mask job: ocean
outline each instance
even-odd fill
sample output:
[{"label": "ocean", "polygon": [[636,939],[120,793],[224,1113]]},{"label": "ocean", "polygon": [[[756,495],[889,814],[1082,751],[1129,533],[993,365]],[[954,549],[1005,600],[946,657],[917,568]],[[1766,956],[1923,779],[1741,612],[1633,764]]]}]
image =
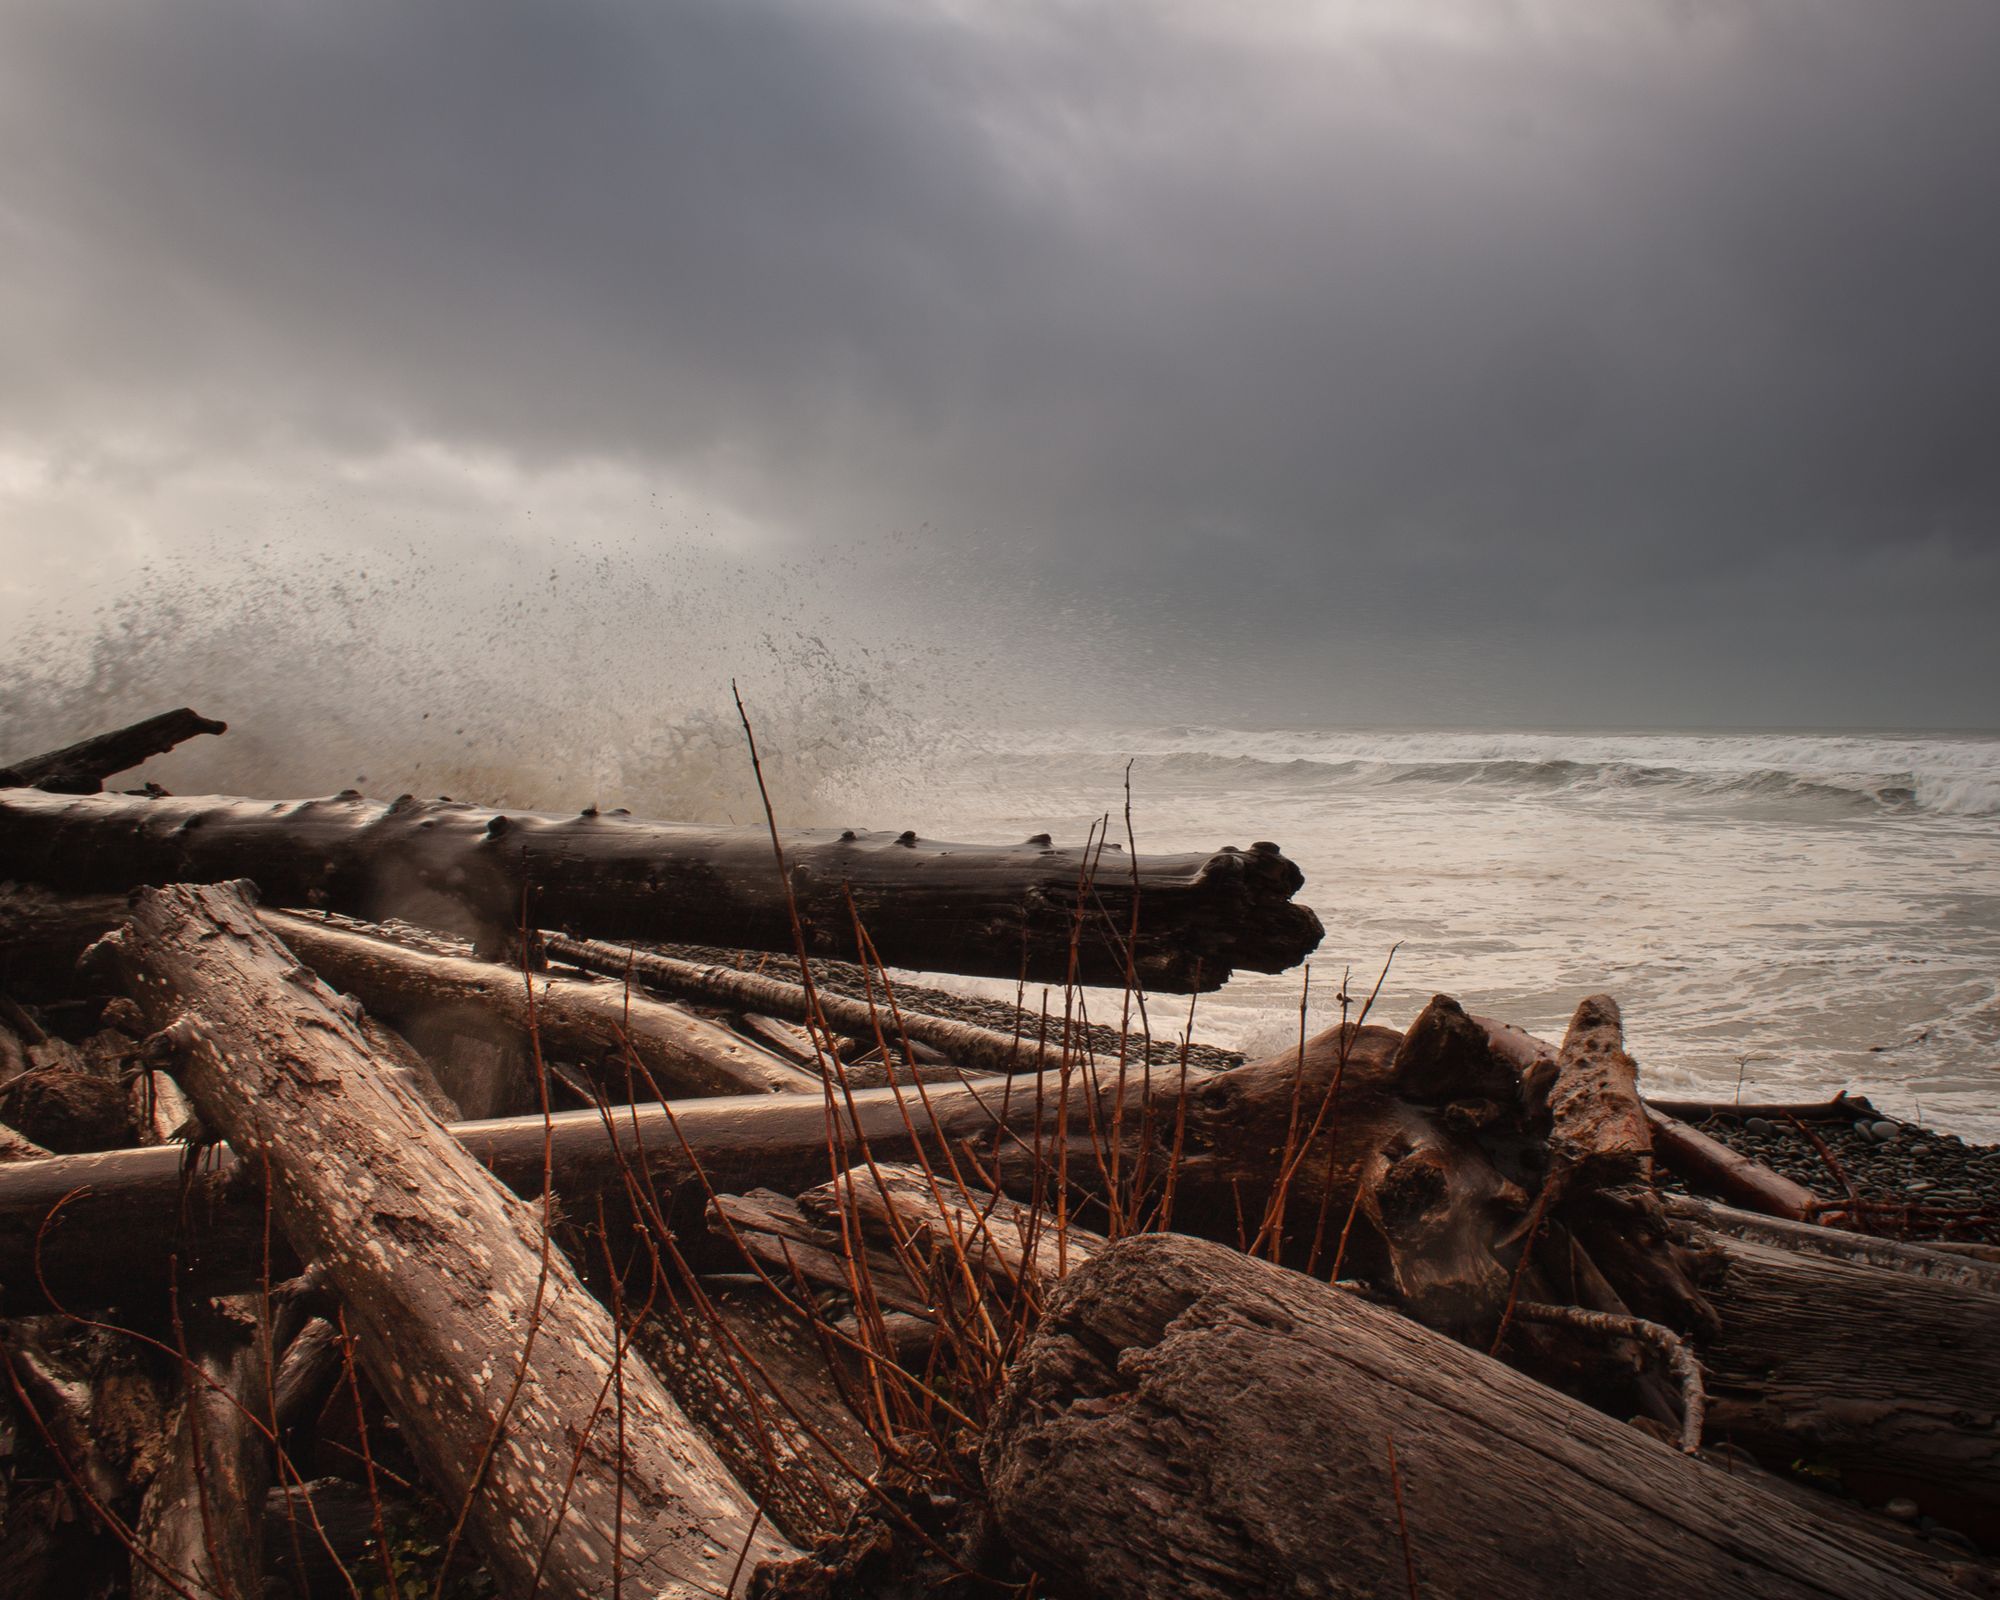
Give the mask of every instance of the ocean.
[{"label": "ocean", "polygon": [[[1825,1097],[1841,1087],[1868,1094],[1883,1111],[1984,1140],[2000,1140],[2000,736],[1773,733],[1670,734],[1281,730],[1175,726],[939,744],[921,802],[926,836],[1000,840],[1046,831],[1077,844],[1106,812],[1120,841],[1128,761],[1134,831],[1140,850],[1184,850],[1273,839],[1299,864],[1327,934],[1307,974],[1241,975],[1194,1006],[1195,1036],[1255,1053],[1283,1048],[1297,1037],[1302,992],[1313,1030],[1339,1020],[1342,982],[1358,1004],[1388,966],[1373,1017],[1401,1026],[1436,992],[1556,1039],[1579,998],[1603,990],[1619,999],[1644,1088],[1657,1095],[1765,1100]],[[1180,1031],[1187,1001],[1160,996],[1148,1006],[1155,1033]],[[1095,1019],[1117,1021],[1115,995],[1094,996]],[[1012,996],[1012,986],[946,980],[969,991]]]}]

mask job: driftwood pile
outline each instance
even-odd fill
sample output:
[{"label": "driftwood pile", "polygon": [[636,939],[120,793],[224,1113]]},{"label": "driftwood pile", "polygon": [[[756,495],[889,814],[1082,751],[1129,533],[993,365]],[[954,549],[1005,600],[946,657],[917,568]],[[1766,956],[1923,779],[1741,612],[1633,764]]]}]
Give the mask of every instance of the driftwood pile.
[{"label": "driftwood pile", "polygon": [[[1056,1595],[1936,1595],[2000,1591],[2000,1265],[1821,1223],[1862,1223],[1643,1101],[1614,1002],[1589,998],[1557,1044],[1435,1000],[1401,1032],[1355,1018],[1264,1061],[1204,1071],[1129,1027],[1115,1055],[1084,1043],[1085,985],[1188,992],[1302,961],[1320,937],[1295,867],[1267,843],[1202,857],[930,844],[911,835],[737,835],[591,814],[555,820],[443,802],[269,801],[101,793],[104,778],[215,724],[182,711],[0,772],[0,1085],[0,1597],[350,1595]],[[1063,1010],[1013,1035],[903,1010],[882,969],[899,965],[1061,985]],[[632,948],[632,940],[790,953],[761,974]],[[812,956],[860,961],[859,995],[815,984]],[[1656,1162],[1706,1199],[1662,1194]]]}]

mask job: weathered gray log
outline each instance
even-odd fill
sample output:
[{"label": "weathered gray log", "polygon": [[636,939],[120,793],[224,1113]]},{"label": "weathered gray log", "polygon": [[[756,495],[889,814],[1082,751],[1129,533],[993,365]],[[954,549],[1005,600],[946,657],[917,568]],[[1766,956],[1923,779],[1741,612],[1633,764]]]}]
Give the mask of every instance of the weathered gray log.
[{"label": "weathered gray log", "polygon": [[1609,995],[1594,995],[1580,1003],[1559,1052],[1557,1077],[1550,1093],[1552,1164],[1597,1189],[1651,1176],[1651,1145],[1644,1108],[1638,1096],[1635,1064],[1623,1048],[1622,1018],[1616,1002]]},{"label": "weathered gray log", "polygon": [[609,1403],[618,1342],[608,1316],[541,1232],[535,1209],[515,1201],[412,1097],[380,1071],[343,1006],[268,932],[235,886],[177,886],[136,894],[130,924],[98,947],[181,1054],[181,1080],[203,1116],[254,1167],[270,1171],[277,1222],[341,1300],[371,1380],[445,1504],[469,1506],[467,1528],[504,1591],[578,1594],[712,1595],[763,1559],[789,1552],[758,1525],[753,1505],[641,1361],[623,1362],[620,1416]]},{"label": "weathered gray log", "polygon": [[95,736],[47,754],[28,758],[0,770],[0,787],[31,787],[62,794],[95,794],[102,790],[104,779],[135,766],[198,735],[226,733],[226,723],[203,717],[189,708],[180,708],[106,734]]},{"label": "weathered gray log", "polygon": [[1703,1287],[1720,1318],[1720,1330],[1701,1344],[1700,1355],[1708,1376],[1710,1437],[1728,1439],[1780,1468],[1799,1458],[1836,1469],[1849,1490],[1871,1505],[1904,1495],[1937,1520],[1988,1540],[2000,1526],[2000,1296],[1912,1272],[1797,1251],[1682,1224],[1686,1241],[1712,1259]]},{"label": "weathered gray log", "polygon": [[[497,963],[431,954],[278,910],[260,913],[267,926],[328,984],[354,996],[372,1013],[414,1026],[444,1014],[470,1014],[497,1026],[526,1054],[532,1028],[545,1054],[608,1068],[613,1099],[685,1095],[822,1092],[818,1079],[714,1023],[619,985],[535,973],[531,981],[520,971]],[[627,1072],[628,1047],[641,1071]]]},{"label": "weathered gray log", "polygon": [[[266,902],[467,927],[490,944],[523,927],[577,928],[601,937],[664,940],[790,952],[795,944],[785,891],[764,832],[650,822],[588,811],[572,818],[505,812],[448,801],[372,802],[351,791],[326,799],[274,802],[229,798],[68,797],[0,789],[0,875],[82,892],[122,892],[133,884],[253,878]],[[1050,982],[1124,983],[1135,892],[1142,908],[1130,966],[1144,987],[1181,991],[1219,987],[1234,969],[1280,972],[1302,960],[1322,937],[1318,917],[1293,900],[1304,877],[1272,844],[1194,854],[1098,858],[1038,840],[1016,846],[965,846],[849,830],[787,835],[789,881],[810,951],[856,957],[848,890],[884,963]]]},{"label": "weathered gray log", "polygon": [[[431,1110],[446,1120],[459,1120],[459,1100],[466,1119],[526,1111],[537,1102],[530,1045],[528,980],[518,967],[414,948],[317,918],[259,906],[259,918],[329,985],[354,997],[368,1012],[357,1020],[378,1054],[397,1062]],[[819,1081],[723,1028],[621,985],[587,982],[542,973],[534,976],[533,1029],[547,1056],[609,1065],[611,1098],[649,1097],[646,1074],[667,1094],[821,1091]],[[12,939],[76,952],[123,920],[128,902],[123,895],[73,895],[16,887],[0,889],[0,941]],[[488,1047],[491,1064],[505,1069],[505,1081],[488,1081],[476,1071],[470,1050],[454,1058],[451,1047],[457,1041]],[[386,1018],[434,1046],[435,1067],[382,1024]],[[627,1044],[643,1070],[627,1085]]]},{"label": "weathered gray log", "polygon": [[1770,1600],[1961,1595],[1981,1582],[1974,1570],[1926,1558],[1847,1519],[1814,1515],[1758,1483],[1695,1460],[1359,1297],[1212,1244],[1166,1235],[1127,1239],[1063,1282],[1013,1372],[983,1446],[984,1476],[1000,1531],[1054,1594],[1122,1600],[1230,1600],[1310,1594],[1394,1597],[1423,1593],[1543,1600],[1554,1594],[1612,1594],[1643,1600],[1722,1594]]},{"label": "weathered gray log", "polygon": [[867,1002],[817,987],[811,1000],[802,985],[732,968],[680,960],[652,952],[623,949],[605,942],[548,935],[543,943],[550,958],[616,978],[629,977],[651,988],[707,1004],[763,1012],[797,1025],[817,1021],[872,1046],[877,1031],[894,1048],[907,1041],[931,1047],[962,1068],[1003,1073],[1040,1070],[1061,1060],[1060,1046],[1039,1049],[1037,1040],[1019,1038],[965,1022],[902,1010],[899,1027],[885,999],[871,1009]]},{"label": "weathered gray log", "polygon": [[265,1343],[258,1324],[259,1297],[247,1296],[195,1304],[184,1318],[187,1369],[181,1378],[179,1407],[165,1463],[146,1491],[136,1531],[142,1554],[133,1556],[133,1600],[194,1596],[199,1600],[246,1600],[263,1592],[262,1516],[270,1472],[269,1385]]},{"label": "weathered gray log", "polygon": [[[1297,1050],[1185,1083],[1156,1071],[1149,1096],[1130,1083],[1120,1115],[1116,1085],[1107,1071],[1094,1101],[1082,1072],[979,1078],[929,1088],[921,1101],[910,1088],[861,1090],[839,1100],[839,1123],[851,1152],[865,1141],[878,1162],[911,1159],[916,1137],[935,1163],[964,1143],[1010,1192],[1029,1198],[1060,1171],[1082,1192],[1102,1185],[1113,1146],[1127,1203],[1152,1212],[1171,1198],[1175,1225],[1229,1239],[1258,1227],[1278,1178],[1289,1177],[1288,1203],[1264,1231],[1287,1259],[1331,1261],[1359,1184],[1387,1185],[1379,1221],[1352,1229],[1348,1269],[1401,1275],[1433,1310],[1472,1321],[1497,1316],[1508,1280],[1498,1249],[1530,1205],[1519,1184],[1497,1172],[1477,1144],[1397,1093],[1395,1064],[1403,1036],[1389,1029],[1331,1029]],[[101,1305],[157,1293],[173,1254],[210,1294],[245,1286],[258,1261],[260,1207],[255,1163],[242,1170],[222,1151],[185,1183],[171,1151],[125,1151],[0,1167],[0,1287],[10,1308],[38,1308],[44,1281],[59,1301]],[[599,1196],[618,1204],[630,1179],[669,1194],[692,1183],[696,1159],[715,1193],[767,1188],[796,1194],[827,1178],[828,1111],[819,1096],[762,1095],[622,1108],[609,1123],[596,1112],[559,1113],[546,1124],[555,1186],[568,1206],[586,1215]],[[456,1138],[503,1181],[527,1191],[540,1183],[545,1125],[540,1117],[454,1124]],[[116,1235],[124,1245],[111,1264],[93,1241]]]}]

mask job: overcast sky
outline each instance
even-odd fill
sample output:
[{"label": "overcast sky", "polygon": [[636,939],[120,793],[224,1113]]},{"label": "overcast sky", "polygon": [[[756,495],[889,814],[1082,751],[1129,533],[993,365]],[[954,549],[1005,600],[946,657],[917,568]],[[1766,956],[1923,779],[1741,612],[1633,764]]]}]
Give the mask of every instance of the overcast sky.
[{"label": "overcast sky", "polygon": [[363,567],[393,549],[430,571],[614,549],[619,571],[784,571],[892,634],[1047,660],[1060,637],[1133,714],[1229,721],[1996,726],[2000,667],[2000,7],[1983,0],[1347,0],[993,0],[426,0],[0,0],[0,628],[125,587],[142,561],[228,585],[234,550]]}]

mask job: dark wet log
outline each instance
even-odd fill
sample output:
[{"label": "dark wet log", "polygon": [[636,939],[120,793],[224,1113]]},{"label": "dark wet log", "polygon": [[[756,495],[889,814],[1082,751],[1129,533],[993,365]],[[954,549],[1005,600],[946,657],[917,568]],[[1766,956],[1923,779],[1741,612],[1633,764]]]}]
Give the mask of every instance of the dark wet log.
[{"label": "dark wet log", "polygon": [[[531,982],[521,971],[496,963],[417,951],[304,916],[266,910],[261,915],[267,926],[328,984],[357,998],[371,1012],[401,1024],[434,1032],[439,1018],[470,1016],[474,1025],[497,1025],[503,1038],[529,1057],[530,1024],[544,1054],[594,1067],[613,1099],[748,1093],[822,1093],[818,1079],[716,1024],[617,984],[535,974]],[[523,1098],[533,1099],[532,1067],[521,1087]],[[627,1070],[628,1045],[641,1071]]]},{"label": "dark wet log", "polygon": [[1684,1241],[1710,1258],[1702,1287],[1721,1318],[1719,1331],[1700,1344],[1710,1395],[1710,1434],[1746,1448],[1780,1470],[1800,1458],[1836,1470],[1849,1491],[1871,1505],[1906,1495],[1939,1521],[1989,1540],[2000,1521],[2000,1296],[1920,1273],[1791,1249],[1677,1223]]},{"label": "dark wet log", "polygon": [[[23,789],[0,791],[0,875],[82,892],[122,892],[133,884],[253,878],[267,904],[311,907],[469,928],[490,944],[525,925],[582,929],[599,936],[782,951],[794,948],[786,898],[766,834],[586,814],[563,818],[406,798],[385,805],[349,792],[327,799],[275,802],[228,798],[58,797]],[[1107,856],[1092,882],[1085,851],[1045,845],[965,846],[849,831],[790,834],[785,841],[791,884],[812,952],[856,956],[846,885],[884,963],[1056,983],[1123,984],[1134,892],[1143,907],[1132,964],[1143,987],[1180,991],[1219,987],[1234,969],[1280,972],[1302,960],[1322,937],[1318,918],[1292,899],[1304,882],[1299,869],[1268,843],[1206,855]]]},{"label": "dark wet log", "polygon": [[1036,1040],[1022,1039],[961,1021],[901,1011],[899,1025],[885,1000],[876,1006],[818,987],[810,1000],[802,985],[727,967],[690,962],[648,952],[625,949],[604,942],[549,935],[543,942],[549,958],[616,978],[629,978],[650,988],[706,1004],[766,1013],[790,1024],[820,1023],[873,1047],[879,1035],[895,1048],[904,1041],[933,1048],[949,1061],[967,1069],[1005,1073],[1036,1070],[1060,1060],[1060,1047],[1040,1049]]},{"label": "dark wet log", "polygon": [[1980,1579],[1833,1515],[1817,1516],[1757,1483],[1688,1457],[1386,1310],[1320,1282],[1206,1243],[1168,1235],[1128,1239],[1065,1281],[1013,1373],[983,1447],[984,1476],[1000,1531],[1054,1594],[1120,1600],[1222,1600],[1308,1593],[1405,1600],[1412,1592],[1542,1600],[1553,1594],[1612,1594],[1646,1600],[1714,1593],[1774,1600],[1961,1595]]},{"label": "dark wet log", "polygon": [[[722,1589],[746,1548],[745,1572],[788,1547],[755,1527],[754,1507],[652,1374],[638,1361],[623,1359],[619,1408],[606,1405],[621,1347],[608,1315],[542,1233],[536,1209],[517,1202],[375,1062],[344,1007],[270,934],[234,886],[178,886],[135,894],[130,925],[96,947],[181,1055],[181,1080],[206,1122],[271,1179],[275,1214],[286,1235],[340,1299],[370,1381],[446,1505],[470,1504],[467,1528],[504,1592],[609,1595],[618,1566],[633,1593],[690,1596]],[[622,1554],[614,1554],[611,1530],[622,1520]]]},{"label": "dark wet log", "polygon": [[271,1433],[266,1345],[258,1323],[258,1297],[196,1303],[182,1320],[187,1359],[173,1435],[164,1464],[146,1491],[136,1531],[141,1554],[133,1556],[133,1599],[241,1600],[261,1594],[264,1550],[261,1521],[269,1481]]},{"label": "dark wet log", "polygon": [[1754,1211],[1797,1222],[1808,1221],[1819,1209],[1819,1197],[1808,1189],[1650,1105],[1645,1109],[1654,1153],[1659,1163],[1692,1188]]},{"label": "dark wet log", "polygon": [[0,787],[31,787],[49,792],[80,795],[100,793],[106,778],[131,768],[198,735],[226,733],[227,723],[203,717],[189,708],[180,708],[105,734],[101,734],[56,751],[26,759],[0,769]]},{"label": "dark wet log", "polygon": [[0,1120],[51,1152],[70,1153],[117,1148],[134,1142],[128,1092],[117,1082],[62,1068],[43,1068],[22,1073],[0,1088]]}]

